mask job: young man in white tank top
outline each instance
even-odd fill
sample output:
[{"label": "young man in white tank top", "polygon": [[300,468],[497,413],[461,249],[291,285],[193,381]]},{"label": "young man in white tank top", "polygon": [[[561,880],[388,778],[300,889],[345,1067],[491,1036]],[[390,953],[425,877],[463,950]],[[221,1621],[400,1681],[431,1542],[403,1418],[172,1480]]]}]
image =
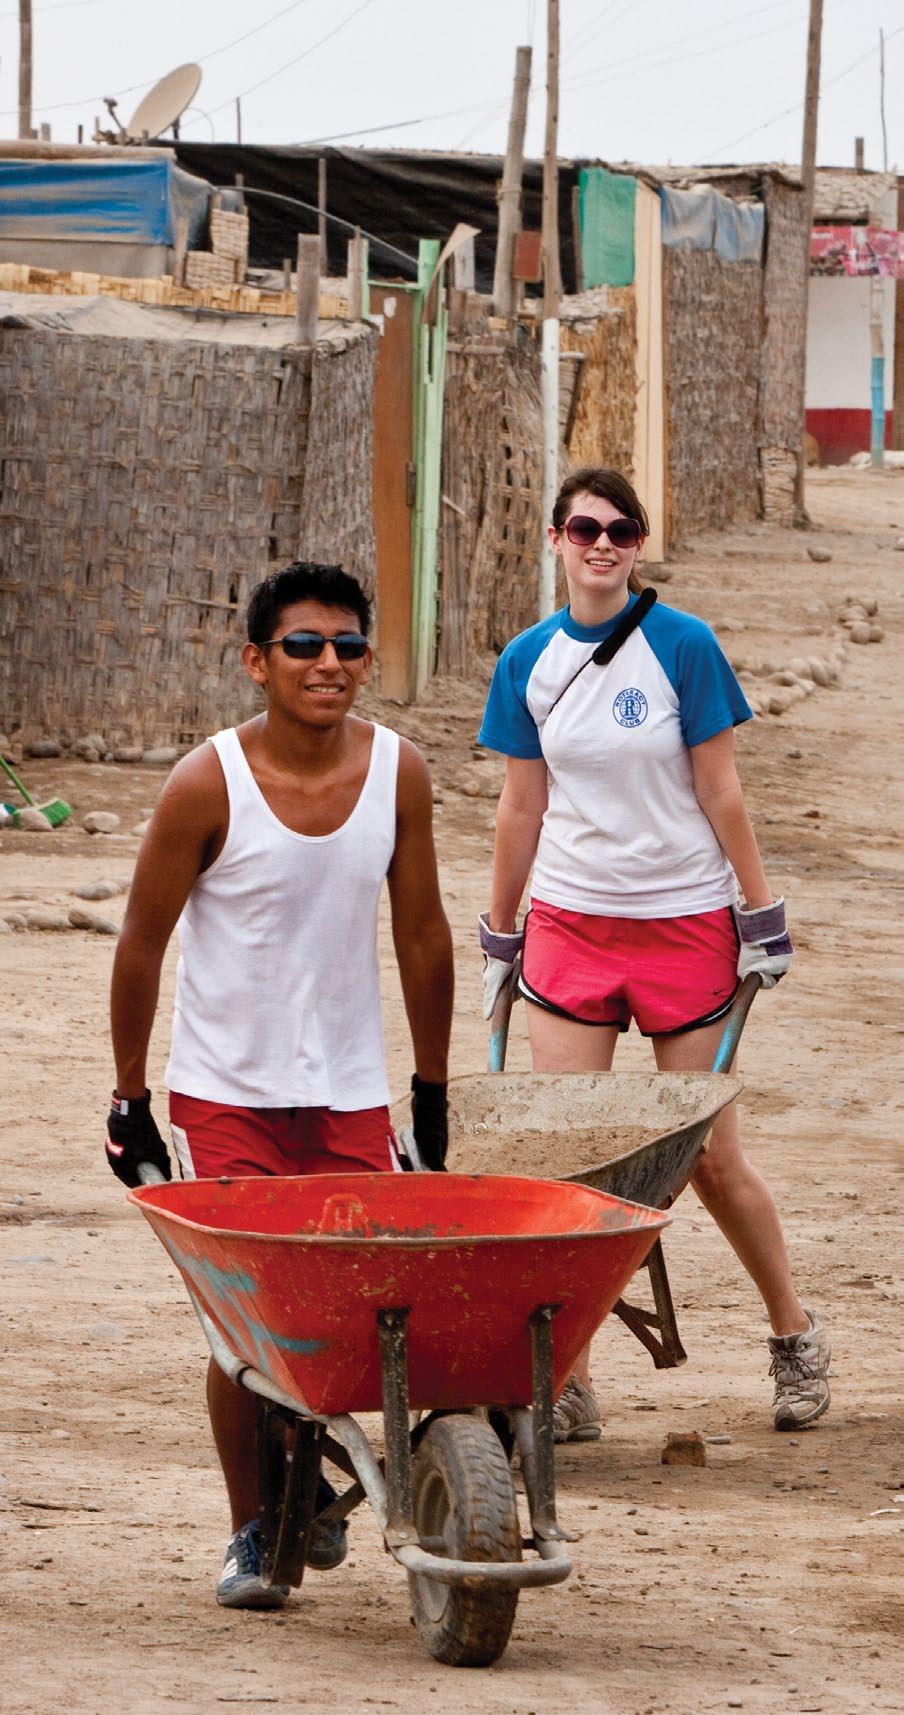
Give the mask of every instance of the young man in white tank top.
[{"label": "young man in white tank top", "polygon": [[[415,1142],[424,1165],[442,1168],[446,1141],[446,1085],[453,985],[452,938],[440,899],[432,827],[432,791],[425,761],[411,742],[350,712],[370,669],[370,605],[358,582],[338,568],[300,561],[261,583],[251,596],[242,665],[266,697],[264,712],[203,744],[177,763],[165,787],[139,853],[113,972],[110,1016],[117,1078],[105,1144],[111,1168],[127,1186],[139,1183],[139,1164],[149,1161],[171,1178],[168,1152],[150,1112],[146,1062],[164,952],[178,923],[181,950],[167,1083],[173,1143],[183,1177],[398,1170],[400,1161],[390,1122],[380,1007],[377,936],[379,893],[388,883],[395,948],[414,1051],[412,1113]],[[229,1495],[233,1532],[216,1595],[225,1606],[281,1607],[289,1591],[260,1582],[256,1433],[259,1402],[210,1362],[207,1393],[211,1424]],[[325,1568],[345,1555],[345,1523],[314,1523],[308,1562]],[[318,1511],[333,1494],[321,1477]]]}]

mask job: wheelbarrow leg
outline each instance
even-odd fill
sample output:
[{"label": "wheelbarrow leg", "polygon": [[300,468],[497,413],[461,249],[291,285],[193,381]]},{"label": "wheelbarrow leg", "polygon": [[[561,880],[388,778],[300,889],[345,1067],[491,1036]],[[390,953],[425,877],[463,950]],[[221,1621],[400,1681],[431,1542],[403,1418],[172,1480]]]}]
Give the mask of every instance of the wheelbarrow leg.
[{"label": "wheelbarrow leg", "polygon": [[661,1242],[658,1238],[647,1257],[645,1265],[649,1272],[655,1307],[654,1311],[649,1311],[619,1298],[613,1306],[614,1311],[651,1354],[656,1368],[661,1369],[676,1367],[686,1361],[687,1355],[680,1338]]},{"label": "wheelbarrow leg", "polygon": [[385,1447],[385,1466],[387,1521],[384,1535],[391,1548],[418,1541],[414,1525],[412,1493],[412,1470],[407,1359],[407,1324],[410,1308],[388,1308],[378,1311],[377,1318],[380,1350]]},{"label": "wheelbarrow leg", "polygon": [[262,1400],[258,1439],[261,1516],[261,1560],[263,1583],[301,1586],[320,1472],[324,1424],[301,1417],[280,1406]]},{"label": "wheelbarrow leg", "polygon": [[559,1306],[541,1306],[534,1311],[529,1320],[532,1355],[532,1407],[530,1415],[523,1409],[513,1409],[510,1414],[519,1451],[523,1478],[529,1507],[534,1546],[542,1556],[546,1546],[570,1540],[556,1519],[552,1381],[553,1367],[552,1320]]}]

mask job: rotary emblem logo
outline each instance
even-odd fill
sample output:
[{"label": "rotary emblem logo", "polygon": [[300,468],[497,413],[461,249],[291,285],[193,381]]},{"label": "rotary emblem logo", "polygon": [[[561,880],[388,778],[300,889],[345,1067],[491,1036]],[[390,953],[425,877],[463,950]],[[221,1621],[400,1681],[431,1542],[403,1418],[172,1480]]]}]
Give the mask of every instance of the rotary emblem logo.
[{"label": "rotary emblem logo", "polygon": [[629,687],[622,690],[615,699],[613,706],[614,717],[619,724],[627,728],[635,728],[644,723],[648,713],[648,702],[643,692],[635,687]]}]

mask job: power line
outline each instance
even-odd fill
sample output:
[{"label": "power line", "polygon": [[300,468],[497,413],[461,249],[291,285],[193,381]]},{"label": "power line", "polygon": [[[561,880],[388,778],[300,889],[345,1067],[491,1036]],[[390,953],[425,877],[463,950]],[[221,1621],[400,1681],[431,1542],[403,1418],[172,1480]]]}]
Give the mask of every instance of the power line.
[{"label": "power line", "polygon": [[[786,109],[742,135],[734,138],[716,149],[708,152],[711,159],[753,136],[772,127],[783,119],[799,112],[805,104],[801,101]],[[844,78],[851,72],[874,57],[879,52],[878,44],[832,77],[822,82],[821,90],[825,90]],[[885,37],[886,44],[904,31],[904,25],[902,25]]]},{"label": "power line", "polygon": [[627,6],[614,19],[611,15],[615,8],[619,4],[619,0],[610,0],[610,3],[603,15],[594,18],[577,31],[563,57],[563,64],[567,62],[576,52],[585,47],[605,29],[612,29],[637,5],[637,0],[630,0]]},{"label": "power line", "polygon": [[[658,53],[692,42],[745,21],[751,17],[761,17],[773,11],[797,2],[797,0],[773,0],[769,6],[756,6],[734,18],[724,18],[720,22],[663,43],[659,43],[652,51]],[[630,55],[623,56],[616,60],[609,59],[605,64],[583,69],[577,76],[587,76],[645,59],[652,50],[648,47]]]},{"label": "power line", "polygon": [[[353,234],[359,233],[371,243],[405,262],[417,274],[418,260],[388,241],[345,219],[288,194],[270,191],[242,184],[242,196],[257,196],[282,202],[302,209],[318,217],[325,216],[327,221]],[[235,190],[234,185],[220,185],[213,188],[223,190]]]},{"label": "power line", "polygon": [[[574,81],[567,82],[564,87],[572,91],[597,87],[601,84],[619,80],[620,72],[617,68],[629,63],[640,61],[636,69],[641,72],[650,71],[683,64],[695,59],[728,50],[733,50],[748,43],[792,28],[803,21],[803,14],[770,26],[763,30],[752,32],[745,36],[731,38],[677,57],[669,55],[665,59],[652,60],[646,59],[639,53],[619,61],[609,62],[605,70],[613,75],[599,78],[593,77],[585,83]],[[834,11],[853,3],[853,0],[836,0],[836,4],[828,10]],[[661,45],[662,49],[655,49],[657,53],[679,45],[680,41]]]},{"label": "power line", "polygon": [[[91,4],[97,4],[100,0],[49,0],[49,4],[40,6],[40,15],[47,11],[63,9],[67,10]],[[12,18],[19,19],[21,13],[18,10],[0,14],[0,21]]]},{"label": "power line", "polygon": [[[239,37],[196,57],[198,62],[203,64],[243,42],[301,6],[308,4],[310,0],[291,0],[291,4],[284,7]],[[34,104],[43,113],[62,111],[89,105],[104,100],[103,95],[95,93],[77,100],[51,104]],[[159,78],[121,89],[118,98],[144,91]],[[56,7],[68,10],[68,4],[77,5],[93,4],[96,0],[69,0],[67,5],[63,5],[63,0],[56,0]],[[0,111],[0,117],[14,116],[18,109]],[[1,15],[5,17],[18,17],[18,12]]]},{"label": "power line", "polygon": [[[351,22],[374,3],[374,0],[361,0],[359,4],[328,32],[295,57],[285,62],[273,72],[248,88],[238,92],[239,100],[257,91],[289,69],[300,63],[333,38]],[[213,114],[233,106],[236,97],[230,98],[209,111]]]},{"label": "power line", "polygon": [[200,63],[205,63],[256,35],[273,23],[304,5],[308,4],[310,0],[292,0],[292,3],[286,6],[243,34],[222,46],[207,53],[199,58]]}]

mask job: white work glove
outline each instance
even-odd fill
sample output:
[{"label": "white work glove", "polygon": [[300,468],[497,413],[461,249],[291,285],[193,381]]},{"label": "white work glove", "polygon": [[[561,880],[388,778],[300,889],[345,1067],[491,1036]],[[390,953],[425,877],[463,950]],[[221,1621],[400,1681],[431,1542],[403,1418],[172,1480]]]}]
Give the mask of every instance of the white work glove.
[{"label": "white work glove", "polygon": [[761,975],[763,988],[773,987],[789,969],[794,949],[787,931],[784,900],[780,898],[767,907],[752,909],[732,907],[740,942],[737,969],[740,980],[753,971]]},{"label": "white work glove", "polygon": [[480,946],[484,956],[483,993],[483,1019],[491,1020],[499,996],[507,984],[516,985],[524,936],[523,930],[508,934],[502,934],[492,931],[489,925],[489,913],[485,912],[478,915]]}]

